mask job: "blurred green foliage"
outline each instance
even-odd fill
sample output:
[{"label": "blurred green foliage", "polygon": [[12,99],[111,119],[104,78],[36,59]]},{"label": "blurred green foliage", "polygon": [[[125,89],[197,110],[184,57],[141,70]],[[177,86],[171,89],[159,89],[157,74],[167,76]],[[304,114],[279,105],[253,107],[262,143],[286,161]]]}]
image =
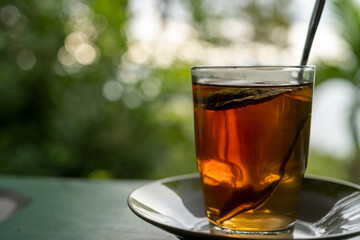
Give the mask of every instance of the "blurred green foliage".
[{"label": "blurred green foliage", "polygon": [[[128,44],[124,26],[130,18],[127,8],[127,1],[59,1],[48,2],[38,1],[2,1],[1,8],[2,17],[0,32],[0,137],[0,172],[7,174],[51,175],[60,176],[143,178],[169,175],[174,170],[186,172],[193,171],[195,167],[192,134],[188,127],[184,130],[184,126],[192,126],[190,116],[183,117],[173,112],[176,97],[182,97],[185,93],[190,100],[189,66],[179,64],[171,70],[151,69],[143,65],[127,71],[130,76],[134,71],[143,75],[137,83],[122,86],[127,97],[127,106],[120,101],[110,101],[104,97],[103,91],[105,82],[116,80],[121,67],[121,60]],[[94,63],[85,64],[77,63],[64,46],[65,41],[83,41],[97,51],[98,56]],[[148,101],[139,99],[141,83],[149,77],[156,78],[163,90],[156,98]],[[72,39],[67,36],[80,32],[85,39]],[[189,103],[188,115],[192,113]]]},{"label": "blurred green foliage", "polygon": [[[168,56],[153,46],[141,45],[130,29],[136,21],[136,11],[131,10],[140,1],[120,0],[63,0],[49,1],[3,0],[0,5],[0,174],[16,174],[116,178],[157,178],[196,171],[194,147],[192,103],[189,67],[200,62],[197,58],[186,60],[178,54]],[[236,42],[266,44],[282,48],[287,46],[287,32],[292,20],[289,8],[291,0],[255,1],[180,1],[159,0],[151,2],[157,6],[155,14],[160,15],[160,26],[165,28],[178,13],[176,9],[180,7],[186,11],[185,21],[192,26],[191,36],[195,36],[201,48],[228,46]],[[348,1],[342,6],[339,0],[336,5],[345,27],[344,32],[358,30],[360,25],[359,14],[352,7],[353,1]],[[242,20],[250,31],[248,39],[224,35],[217,24],[226,18]],[[355,67],[350,71],[323,62],[319,70],[320,81],[336,76],[356,81]],[[358,34],[348,34],[345,39],[354,47],[353,52],[358,53]],[[321,167],[310,167],[317,173]],[[360,56],[353,54],[357,64]],[[351,12],[350,16],[341,11]],[[144,51],[149,55],[144,57]]]},{"label": "blurred green foliage", "polygon": [[[348,119],[348,125],[351,130],[351,136],[354,147],[354,152],[350,158],[351,159],[343,159],[342,170],[349,176],[343,177],[360,183],[360,130],[360,47],[360,7],[358,2],[351,0],[335,0],[330,3],[334,13],[338,30],[346,43],[348,50],[348,55],[343,59],[339,59],[335,61],[328,61],[324,59],[318,62],[317,67],[317,79],[316,81],[318,85],[327,80],[336,78],[350,83],[359,94],[353,94]],[[341,168],[334,172],[334,175],[338,175]],[[321,172],[326,173],[327,167]]]}]

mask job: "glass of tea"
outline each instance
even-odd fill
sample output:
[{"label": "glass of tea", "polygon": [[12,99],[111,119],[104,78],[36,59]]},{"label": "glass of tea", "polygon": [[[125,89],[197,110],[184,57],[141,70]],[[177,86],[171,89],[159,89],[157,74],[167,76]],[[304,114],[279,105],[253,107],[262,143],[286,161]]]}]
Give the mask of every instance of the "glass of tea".
[{"label": "glass of tea", "polygon": [[272,236],[281,236],[290,237],[298,216],[299,205],[302,182],[307,163],[312,105],[313,85],[315,73],[315,66],[274,66],[252,67],[227,67],[195,67],[191,68],[194,109],[196,152],[198,168],[200,173],[207,217],[213,230],[229,234],[257,236],[268,238]]}]

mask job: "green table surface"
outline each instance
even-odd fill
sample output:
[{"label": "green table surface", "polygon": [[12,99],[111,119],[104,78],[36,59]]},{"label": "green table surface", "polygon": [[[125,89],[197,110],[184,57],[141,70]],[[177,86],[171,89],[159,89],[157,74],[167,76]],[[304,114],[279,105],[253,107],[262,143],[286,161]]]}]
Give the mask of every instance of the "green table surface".
[{"label": "green table surface", "polygon": [[64,240],[117,240],[122,239],[126,240],[139,239],[177,239],[176,237],[143,221],[131,212],[127,205],[127,198],[130,192],[137,187],[149,182],[144,180],[98,180],[59,178],[34,177],[0,176],[0,190],[8,190],[17,192],[30,201],[25,207],[0,223],[0,239],[3,240],[39,240],[44,239],[51,240],[55,239]]}]

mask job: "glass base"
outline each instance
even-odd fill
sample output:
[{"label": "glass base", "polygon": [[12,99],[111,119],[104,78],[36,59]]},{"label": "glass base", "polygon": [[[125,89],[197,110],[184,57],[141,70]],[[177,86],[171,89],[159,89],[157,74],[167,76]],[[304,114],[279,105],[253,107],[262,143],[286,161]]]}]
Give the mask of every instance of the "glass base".
[{"label": "glass base", "polygon": [[280,230],[272,231],[247,231],[235,230],[221,227],[216,225],[212,223],[210,223],[210,232],[219,235],[229,235],[241,238],[260,239],[290,239],[293,237],[294,227],[295,224],[293,224],[288,228]]}]

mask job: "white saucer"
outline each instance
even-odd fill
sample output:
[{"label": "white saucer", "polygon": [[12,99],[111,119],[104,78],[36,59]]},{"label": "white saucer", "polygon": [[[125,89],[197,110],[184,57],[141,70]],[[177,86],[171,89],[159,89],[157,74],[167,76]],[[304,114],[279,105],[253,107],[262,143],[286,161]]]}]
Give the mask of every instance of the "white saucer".
[{"label": "white saucer", "polygon": [[[137,216],[150,223],[183,239],[240,239],[233,235],[221,235],[210,231],[209,222],[205,216],[203,202],[200,179],[198,174],[192,174],[181,176],[173,177],[153,182],[138,188],[131,193],[128,198],[128,204],[130,208]],[[305,177],[303,185],[299,219],[296,223],[293,239],[345,239],[360,235],[360,186],[347,182],[324,178],[314,177]]]}]

